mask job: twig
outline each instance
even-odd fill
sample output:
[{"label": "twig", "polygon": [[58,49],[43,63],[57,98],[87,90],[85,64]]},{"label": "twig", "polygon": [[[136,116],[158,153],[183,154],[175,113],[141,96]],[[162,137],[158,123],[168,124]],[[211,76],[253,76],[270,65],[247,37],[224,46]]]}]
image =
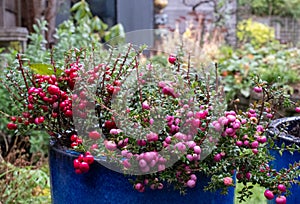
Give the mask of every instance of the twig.
[{"label": "twig", "polygon": [[19,63],[20,68],[23,78],[24,81],[28,92],[29,88],[29,87],[25,76],[22,64],[21,60],[21,56],[19,53],[17,56]]}]

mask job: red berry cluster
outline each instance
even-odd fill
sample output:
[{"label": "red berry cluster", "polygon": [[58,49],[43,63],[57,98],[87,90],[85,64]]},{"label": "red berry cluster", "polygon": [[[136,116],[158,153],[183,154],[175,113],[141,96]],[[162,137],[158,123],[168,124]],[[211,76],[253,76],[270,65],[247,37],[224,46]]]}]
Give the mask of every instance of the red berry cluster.
[{"label": "red berry cluster", "polygon": [[82,144],[83,140],[80,138],[75,134],[71,135],[71,138],[70,138],[72,142],[71,145],[71,147],[75,148],[76,147],[77,147]]},{"label": "red berry cluster", "polygon": [[73,161],[74,169],[75,167],[75,172],[78,174],[85,173],[89,171],[89,167],[94,161],[94,157],[90,154],[91,153],[87,151],[85,154],[86,155],[80,154],[78,157],[78,158]]},{"label": "red berry cluster", "polygon": [[67,82],[67,83],[71,90],[73,90],[75,85],[75,81],[78,76],[78,72],[82,67],[83,66],[78,63],[72,63],[71,65],[70,63],[70,68],[65,70],[63,76],[59,78],[59,82],[60,81],[64,82],[63,81]]},{"label": "red berry cluster", "polygon": [[17,123],[21,123],[27,126],[30,124],[34,124],[38,125],[44,123],[46,115],[48,117],[57,118],[59,114],[63,114],[63,116],[69,118],[73,116],[72,107],[72,101],[67,92],[63,90],[71,89],[74,87],[76,76],[77,78],[77,73],[80,68],[80,66],[76,63],[70,65],[70,69],[66,69],[62,75],[58,78],[54,75],[43,75],[37,74],[33,75],[32,86],[28,88],[27,93],[28,94],[25,100],[27,101],[26,105],[21,117],[12,117],[11,122],[7,124],[7,128],[11,130],[17,129],[18,127]]}]

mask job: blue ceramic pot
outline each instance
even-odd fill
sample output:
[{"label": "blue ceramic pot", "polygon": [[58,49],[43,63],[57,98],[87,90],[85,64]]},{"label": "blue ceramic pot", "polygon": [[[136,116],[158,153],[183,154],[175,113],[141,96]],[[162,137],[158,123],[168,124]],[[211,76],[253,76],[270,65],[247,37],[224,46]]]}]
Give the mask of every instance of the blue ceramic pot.
[{"label": "blue ceramic pot", "polygon": [[74,172],[73,161],[76,156],[54,147],[50,147],[49,158],[51,185],[52,203],[57,204],[129,204],[211,204],[234,204],[234,188],[231,188],[228,195],[221,195],[220,192],[205,192],[202,190],[209,180],[208,178],[198,178],[197,187],[188,190],[187,195],[180,195],[179,191],[174,191],[172,187],[166,187],[161,190],[153,190],[147,189],[144,193],[140,193],[133,189],[132,185],[128,180],[129,177],[117,172],[115,172],[103,166],[99,162],[94,162],[91,167],[88,173],[78,175]]},{"label": "blue ceramic pot", "polygon": [[[274,120],[270,125],[267,132],[269,137],[273,137],[277,135],[278,139],[275,143],[280,147],[283,142],[287,145],[295,144],[300,146],[300,117],[288,117],[280,119]],[[271,165],[277,170],[284,168],[288,168],[290,164],[300,161],[300,153],[295,151],[293,155],[288,151],[284,151],[281,156],[278,151],[271,150],[271,155],[275,157],[275,160],[271,162]],[[300,185],[293,185],[291,189],[290,189],[292,194],[287,199],[287,204],[300,204]],[[272,200],[267,203],[275,203],[275,199]]]}]

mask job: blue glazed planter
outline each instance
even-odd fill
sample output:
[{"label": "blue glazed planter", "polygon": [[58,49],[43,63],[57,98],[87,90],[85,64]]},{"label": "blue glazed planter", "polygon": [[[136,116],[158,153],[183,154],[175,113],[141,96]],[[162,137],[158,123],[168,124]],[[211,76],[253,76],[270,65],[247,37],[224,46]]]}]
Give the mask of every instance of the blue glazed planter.
[{"label": "blue glazed planter", "polygon": [[173,191],[173,188],[165,188],[161,190],[153,190],[147,189],[144,193],[140,193],[134,190],[132,185],[128,180],[129,177],[111,170],[96,162],[92,164],[88,173],[78,175],[74,172],[73,161],[76,156],[53,147],[50,147],[49,154],[49,159],[51,184],[52,204],[68,204],[66,203],[79,204],[141,204],[196,204],[234,204],[234,188],[231,188],[228,195],[222,195],[218,192],[202,192],[203,186],[207,185],[209,178],[198,178],[197,187],[188,190],[187,195],[180,195],[178,191]]},{"label": "blue glazed planter", "polygon": [[[300,146],[300,117],[288,117],[286,118],[278,119],[273,121],[270,125],[267,132],[270,137],[278,136],[277,145],[280,147],[283,142],[287,145],[290,145],[294,143]],[[271,155],[275,157],[275,160],[270,164],[277,170],[290,167],[288,165],[300,161],[300,153],[295,151],[293,155],[288,151],[284,151],[282,155],[279,154],[278,151],[271,151]],[[287,204],[300,204],[300,185],[293,185],[291,189],[290,189],[292,194],[287,199]],[[268,202],[270,204],[275,204],[275,199]]]}]

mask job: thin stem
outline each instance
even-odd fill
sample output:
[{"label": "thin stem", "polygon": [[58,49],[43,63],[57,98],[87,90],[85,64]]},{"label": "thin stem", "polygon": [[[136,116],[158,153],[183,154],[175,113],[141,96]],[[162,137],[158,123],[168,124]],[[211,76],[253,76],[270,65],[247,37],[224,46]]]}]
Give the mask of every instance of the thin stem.
[{"label": "thin stem", "polygon": [[24,81],[28,92],[29,88],[29,87],[25,76],[23,68],[21,59],[21,55],[19,53],[17,56],[19,63],[20,68],[22,75]]},{"label": "thin stem", "polygon": [[188,65],[187,76],[188,84],[190,84],[190,75],[189,77],[190,73],[190,52],[188,55]]}]

